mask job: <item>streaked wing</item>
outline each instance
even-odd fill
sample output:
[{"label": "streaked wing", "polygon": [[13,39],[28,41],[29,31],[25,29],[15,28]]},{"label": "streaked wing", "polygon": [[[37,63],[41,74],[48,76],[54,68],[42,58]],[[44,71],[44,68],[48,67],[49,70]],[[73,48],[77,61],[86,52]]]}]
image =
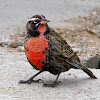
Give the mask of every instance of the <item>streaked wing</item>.
[{"label": "streaked wing", "polygon": [[56,32],[51,28],[50,29],[50,33],[48,35],[49,41],[50,39],[50,44],[52,45],[51,48],[52,46],[51,50],[52,48],[54,52],[59,54],[60,55],[61,55],[67,58],[71,58],[73,55],[77,55],[73,52],[72,48],[68,45],[68,43],[60,36],[61,35]]}]

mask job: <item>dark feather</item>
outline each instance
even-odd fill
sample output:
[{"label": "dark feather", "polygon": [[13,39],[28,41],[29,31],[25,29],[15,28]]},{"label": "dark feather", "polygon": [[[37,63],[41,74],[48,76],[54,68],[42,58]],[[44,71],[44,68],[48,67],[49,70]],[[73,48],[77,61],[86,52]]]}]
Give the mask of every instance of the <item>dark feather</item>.
[{"label": "dark feather", "polygon": [[[52,70],[56,69],[57,70],[58,68],[59,72],[58,70],[59,73],[65,71],[66,69],[66,71],[70,69],[71,68],[76,68],[81,69],[85,72],[91,77],[96,79],[96,78],[90,70],[85,67],[81,65],[80,60],[78,56],[76,54],[68,44],[61,36],[61,35],[56,32],[51,28],[48,29],[50,29],[50,33],[45,35],[48,40],[49,38],[50,42],[50,50],[48,56],[49,54],[49,64],[52,65],[53,65],[54,68]],[[51,67],[52,69],[52,66],[50,66]],[[50,72],[52,72],[51,70]]]}]

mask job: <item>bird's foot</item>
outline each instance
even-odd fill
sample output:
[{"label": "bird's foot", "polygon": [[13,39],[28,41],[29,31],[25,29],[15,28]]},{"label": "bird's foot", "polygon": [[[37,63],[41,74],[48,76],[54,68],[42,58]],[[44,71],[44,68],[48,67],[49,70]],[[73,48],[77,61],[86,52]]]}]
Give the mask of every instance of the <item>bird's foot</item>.
[{"label": "bird's foot", "polygon": [[54,81],[54,82],[50,84],[46,83],[42,85],[45,87],[54,87],[58,85],[58,84],[62,82],[59,81]]},{"label": "bird's foot", "polygon": [[20,80],[19,83],[22,84],[27,84],[25,83],[30,84],[33,82],[39,82],[43,80],[40,79],[36,80],[30,79],[28,80]]}]

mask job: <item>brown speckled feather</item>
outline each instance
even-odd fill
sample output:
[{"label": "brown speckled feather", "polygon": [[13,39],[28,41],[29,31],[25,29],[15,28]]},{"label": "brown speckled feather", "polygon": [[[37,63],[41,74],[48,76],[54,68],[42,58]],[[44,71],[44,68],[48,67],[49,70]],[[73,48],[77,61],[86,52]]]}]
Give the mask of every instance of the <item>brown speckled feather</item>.
[{"label": "brown speckled feather", "polygon": [[49,62],[50,60],[49,65],[49,67],[53,67],[51,66],[52,64],[54,68],[50,70],[50,69],[48,70],[52,73],[55,68],[57,70],[55,74],[58,74],[65,71],[69,70],[71,68],[76,68],[81,69],[89,75],[90,77],[95,78],[96,78],[91,71],[86,68],[86,67],[81,65],[80,60],[78,56],[76,54],[68,44],[61,36],[61,35],[56,32],[51,28],[48,29],[50,29],[50,33],[46,35],[46,37],[50,42],[50,51],[49,55],[50,55],[49,59],[50,57]]}]

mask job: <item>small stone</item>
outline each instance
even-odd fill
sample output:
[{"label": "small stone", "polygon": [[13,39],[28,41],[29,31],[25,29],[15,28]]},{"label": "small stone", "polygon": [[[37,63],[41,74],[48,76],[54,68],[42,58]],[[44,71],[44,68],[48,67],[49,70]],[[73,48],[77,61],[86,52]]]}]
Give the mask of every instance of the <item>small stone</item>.
[{"label": "small stone", "polygon": [[100,70],[100,56],[99,55],[95,55],[95,56],[90,57],[84,62],[86,62],[86,66],[90,68],[99,68]]},{"label": "small stone", "polygon": [[17,43],[15,42],[13,42],[9,45],[12,47],[16,48],[17,47]]},{"label": "small stone", "polygon": [[67,74],[70,75],[71,75],[71,73]]},{"label": "small stone", "polygon": [[0,46],[3,47],[5,47],[6,43],[5,45],[5,42],[0,42]]},{"label": "small stone", "polygon": [[21,47],[20,45],[17,49],[18,52],[21,52]]},{"label": "small stone", "polygon": [[95,11],[93,11],[92,14],[95,15],[98,13]]},{"label": "small stone", "polygon": [[24,46],[19,46],[17,49],[18,52],[24,52],[25,51]]},{"label": "small stone", "polygon": [[14,48],[16,48],[20,46],[23,46],[24,43],[21,41],[15,41],[11,43],[10,46]]},{"label": "small stone", "polygon": [[100,21],[95,21],[91,24],[97,25],[100,24]]},{"label": "small stone", "polygon": [[22,37],[25,37],[25,32],[23,32],[23,33],[18,36]]},{"label": "small stone", "polygon": [[22,52],[26,51],[25,50],[24,46],[22,46],[21,51]]}]

